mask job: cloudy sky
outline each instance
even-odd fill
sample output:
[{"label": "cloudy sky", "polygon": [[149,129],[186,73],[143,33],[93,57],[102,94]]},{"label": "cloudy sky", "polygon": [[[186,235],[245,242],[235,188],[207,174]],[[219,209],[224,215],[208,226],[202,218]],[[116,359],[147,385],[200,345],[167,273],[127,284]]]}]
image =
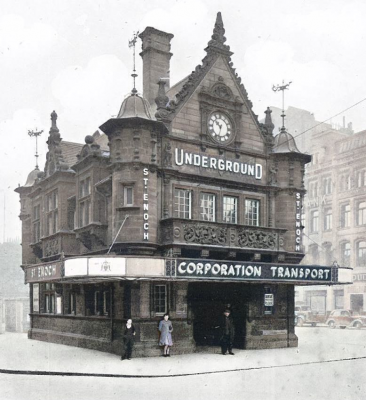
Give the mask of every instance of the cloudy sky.
[{"label": "cloudy sky", "polygon": [[[226,31],[227,42],[235,54],[232,59],[254,105],[254,112],[261,117],[268,105],[281,106],[280,94],[272,92],[272,85],[292,80],[291,90],[286,93],[286,104],[313,112],[317,120],[324,121],[366,98],[365,62],[365,29],[366,1],[359,0],[141,0],[1,0],[0,5],[0,135],[1,140],[0,197],[0,226],[3,226],[5,198],[5,238],[20,237],[19,208],[18,195],[12,191],[19,184],[24,185],[28,174],[34,167],[34,140],[28,137],[27,130],[44,130],[39,146],[41,168],[43,168],[47,149],[45,143],[50,125],[50,113],[56,109],[60,131],[63,140],[83,142],[85,136],[92,133],[106,120],[117,113],[124,97],[131,89],[132,50],[128,48],[128,41],[136,31],[143,31],[147,25],[174,34],[172,42],[171,80],[173,84],[191,72],[201,61],[205,54],[204,49],[211,36],[217,12],[221,10]],[[366,129],[366,100],[338,117],[332,119],[332,123],[341,123],[343,114],[357,132]],[[141,78],[141,61],[138,55],[137,68]],[[4,240],[1,228],[0,243]],[[140,78],[137,87],[141,90]]]}]

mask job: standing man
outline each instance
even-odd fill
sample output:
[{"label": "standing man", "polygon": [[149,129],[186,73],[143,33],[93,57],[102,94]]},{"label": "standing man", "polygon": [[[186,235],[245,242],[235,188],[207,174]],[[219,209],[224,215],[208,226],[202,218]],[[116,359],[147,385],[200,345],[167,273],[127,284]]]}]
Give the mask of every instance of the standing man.
[{"label": "standing man", "polygon": [[224,312],[223,318],[221,326],[222,331],[222,335],[220,341],[222,353],[224,355],[226,355],[227,351],[228,351],[230,355],[235,355],[232,351],[232,347],[234,339],[235,333],[235,329],[233,321],[230,315],[230,310],[228,309],[227,308]]},{"label": "standing man", "polygon": [[134,345],[134,337],[136,333],[135,328],[132,322],[132,319],[128,319],[124,328],[123,335],[124,349],[124,353],[121,358],[121,360],[128,359],[126,360],[131,360],[133,347]]}]

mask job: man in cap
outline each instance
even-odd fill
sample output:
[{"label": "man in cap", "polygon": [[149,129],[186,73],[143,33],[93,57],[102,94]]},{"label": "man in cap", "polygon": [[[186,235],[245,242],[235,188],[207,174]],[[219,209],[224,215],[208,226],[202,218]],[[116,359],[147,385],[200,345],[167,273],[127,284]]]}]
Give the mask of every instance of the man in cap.
[{"label": "man in cap", "polygon": [[232,347],[234,339],[235,333],[235,329],[233,321],[230,315],[231,311],[229,309],[225,309],[221,324],[222,334],[220,341],[222,353],[224,355],[226,355],[227,351],[228,351],[230,355],[235,355],[232,351]]}]

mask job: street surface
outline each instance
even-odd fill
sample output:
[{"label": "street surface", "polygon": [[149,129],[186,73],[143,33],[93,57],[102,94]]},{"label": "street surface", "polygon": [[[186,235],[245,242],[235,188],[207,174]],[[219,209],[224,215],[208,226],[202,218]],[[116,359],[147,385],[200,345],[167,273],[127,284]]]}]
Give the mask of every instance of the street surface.
[{"label": "street surface", "polygon": [[[126,396],[136,399],[160,399],[165,398],[173,400],[188,399],[238,399],[265,400],[290,399],[316,399],[349,400],[366,398],[366,330],[344,329],[331,329],[324,327],[302,327],[295,330],[299,337],[299,347],[292,349],[258,350],[253,351],[235,350],[236,356],[223,356],[219,354],[200,354],[127,360],[121,361],[117,356],[90,350],[28,340],[24,334],[13,334],[7,333],[0,336],[0,400],[65,400],[120,399]],[[53,375],[67,372],[72,376]],[[41,375],[51,371],[52,375]]]}]

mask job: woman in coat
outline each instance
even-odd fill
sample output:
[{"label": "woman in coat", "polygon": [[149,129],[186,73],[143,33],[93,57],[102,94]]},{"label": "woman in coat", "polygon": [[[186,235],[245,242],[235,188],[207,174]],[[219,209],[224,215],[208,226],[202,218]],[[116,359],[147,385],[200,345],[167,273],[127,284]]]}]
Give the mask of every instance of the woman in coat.
[{"label": "woman in coat", "polygon": [[134,338],[135,334],[136,334],[134,325],[132,324],[132,320],[128,319],[126,324],[124,327],[123,335],[124,349],[124,354],[121,358],[121,361],[122,360],[126,359],[131,360],[133,345],[134,347]]},{"label": "woman in coat", "polygon": [[169,321],[169,314],[164,314],[163,320],[160,321],[159,325],[160,337],[159,344],[160,346],[164,346],[164,352],[163,356],[166,357],[170,357],[170,353],[169,350],[172,345],[173,345],[171,332],[172,333],[173,329],[171,321]]}]

